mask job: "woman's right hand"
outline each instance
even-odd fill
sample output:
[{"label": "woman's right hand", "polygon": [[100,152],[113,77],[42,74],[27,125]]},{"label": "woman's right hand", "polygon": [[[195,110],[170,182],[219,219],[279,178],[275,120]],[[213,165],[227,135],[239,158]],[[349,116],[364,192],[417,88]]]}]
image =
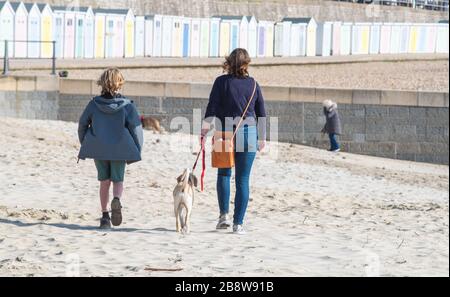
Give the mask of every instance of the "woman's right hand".
[{"label": "woman's right hand", "polygon": [[201,134],[199,138],[200,145],[203,147],[205,147],[206,140],[207,138],[207,134],[209,131],[209,129],[202,129],[201,132]]}]

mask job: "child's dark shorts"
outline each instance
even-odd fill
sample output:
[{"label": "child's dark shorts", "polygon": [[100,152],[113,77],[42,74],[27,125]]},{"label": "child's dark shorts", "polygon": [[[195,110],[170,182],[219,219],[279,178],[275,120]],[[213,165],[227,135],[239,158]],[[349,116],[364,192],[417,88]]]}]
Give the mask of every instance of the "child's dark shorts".
[{"label": "child's dark shorts", "polygon": [[98,160],[94,160],[98,173],[98,180],[101,181],[110,180],[113,182],[123,182],[124,180],[126,161],[112,161]]}]

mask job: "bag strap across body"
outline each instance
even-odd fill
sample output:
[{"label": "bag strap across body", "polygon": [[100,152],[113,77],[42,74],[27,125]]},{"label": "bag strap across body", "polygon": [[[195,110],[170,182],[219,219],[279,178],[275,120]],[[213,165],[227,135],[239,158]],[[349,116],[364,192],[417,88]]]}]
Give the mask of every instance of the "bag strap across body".
[{"label": "bag strap across body", "polygon": [[256,91],[257,83],[255,79],[254,81],[254,86],[252,94],[242,115],[239,122],[236,127],[235,131],[234,131],[233,136],[231,139],[232,144],[233,142],[238,130],[240,127],[249,108],[251,103],[253,100],[256,93]]}]

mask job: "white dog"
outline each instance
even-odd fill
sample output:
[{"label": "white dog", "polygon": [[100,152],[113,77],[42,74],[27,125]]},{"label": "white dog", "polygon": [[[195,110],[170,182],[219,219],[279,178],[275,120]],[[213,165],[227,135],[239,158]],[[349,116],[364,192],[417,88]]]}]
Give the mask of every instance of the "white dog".
[{"label": "white dog", "polygon": [[192,212],[194,201],[194,187],[197,187],[197,179],[188,167],[177,179],[177,184],[173,192],[174,204],[174,211],[176,219],[176,232],[182,232],[186,234],[190,233],[190,216]]}]

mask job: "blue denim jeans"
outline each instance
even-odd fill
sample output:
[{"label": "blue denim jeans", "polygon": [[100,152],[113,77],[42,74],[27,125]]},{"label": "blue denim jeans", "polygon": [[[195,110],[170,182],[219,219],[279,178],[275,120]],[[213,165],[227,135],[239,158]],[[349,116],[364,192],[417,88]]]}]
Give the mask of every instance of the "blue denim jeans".
[{"label": "blue denim jeans", "polygon": [[331,148],[329,149],[332,151],[336,150],[340,148],[338,141],[337,143],[336,134],[334,133],[330,133],[329,136]]},{"label": "blue denim jeans", "polygon": [[[248,204],[249,198],[249,182],[251,170],[256,154],[258,146],[257,130],[255,126],[251,126],[249,127],[243,127],[239,129],[236,135],[235,151],[235,176],[236,188],[233,223],[237,225],[243,224],[244,219]],[[232,168],[218,169],[217,190],[220,214],[229,214],[230,194],[230,184]]]}]

